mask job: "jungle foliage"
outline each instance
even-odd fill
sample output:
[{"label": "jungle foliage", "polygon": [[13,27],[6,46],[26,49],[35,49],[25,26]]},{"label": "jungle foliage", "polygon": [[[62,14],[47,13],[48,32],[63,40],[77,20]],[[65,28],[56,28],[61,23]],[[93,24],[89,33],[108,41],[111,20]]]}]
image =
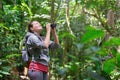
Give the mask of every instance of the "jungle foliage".
[{"label": "jungle foliage", "polygon": [[[32,20],[36,20],[40,22],[42,25],[44,29],[46,24],[46,23],[50,22],[53,23],[57,23],[57,33],[59,37],[61,48],[54,51],[50,51],[51,60],[49,66],[50,80],[118,80],[120,77],[120,37],[120,1],[118,0],[0,0],[0,79],[3,80],[19,80],[19,76],[21,72],[22,74],[23,68],[23,64],[21,56],[21,46],[23,38],[27,31],[27,27],[28,23]],[[43,36],[47,32],[43,29]]]}]

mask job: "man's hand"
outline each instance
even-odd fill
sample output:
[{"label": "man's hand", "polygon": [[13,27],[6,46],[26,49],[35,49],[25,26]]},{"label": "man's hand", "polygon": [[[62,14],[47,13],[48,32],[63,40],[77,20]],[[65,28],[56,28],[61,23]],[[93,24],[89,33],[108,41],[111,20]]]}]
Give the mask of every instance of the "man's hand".
[{"label": "man's hand", "polygon": [[56,28],[54,28],[53,27],[52,32],[54,38],[54,42],[58,44],[59,44],[59,40],[56,32]]},{"label": "man's hand", "polygon": [[51,31],[51,26],[50,25],[52,24],[48,23],[46,26],[46,30],[49,31]]},{"label": "man's hand", "polygon": [[46,26],[47,34],[46,32],[46,37],[44,42],[47,49],[49,47],[50,39],[50,35],[51,29],[50,24],[49,22]]}]

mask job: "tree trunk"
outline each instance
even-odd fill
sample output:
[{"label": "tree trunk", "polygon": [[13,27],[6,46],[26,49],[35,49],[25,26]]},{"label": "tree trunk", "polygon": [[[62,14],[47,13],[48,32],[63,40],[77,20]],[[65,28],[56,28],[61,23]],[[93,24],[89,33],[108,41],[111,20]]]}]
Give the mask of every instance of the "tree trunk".
[{"label": "tree trunk", "polygon": [[115,18],[114,17],[114,12],[111,10],[109,10],[107,16],[107,24],[111,30],[115,31],[116,29],[114,23]]},{"label": "tree trunk", "polygon": [[120,20],[120,0],[116,0],[116,4],[117,8],[116,15],[117,20]]},{"label": "tree trunk", "polygon": [[55,16],[54,15],[54,4],[55,0],[51,0],[51,14],[50,12],[51,20],[50,18],[52,24],[53,23],[54,23]]},{"label": "tree trunk", "polygon": [[0,1],[0,11],[2,8],[2,1]]},{"label": "tree trunk", "polygon": [[[53,23],[54,23],[54,18],[55,20],[54,16],[55,18],[54,13],[54,4],[55,0],[51,0],[51,4],[50,17],[50,22]],[[49,70],[48,75],[48,80],[52,79],[51,78],[51,74]],[[48,68],[51,68],[51,64],[50,67]]]}]

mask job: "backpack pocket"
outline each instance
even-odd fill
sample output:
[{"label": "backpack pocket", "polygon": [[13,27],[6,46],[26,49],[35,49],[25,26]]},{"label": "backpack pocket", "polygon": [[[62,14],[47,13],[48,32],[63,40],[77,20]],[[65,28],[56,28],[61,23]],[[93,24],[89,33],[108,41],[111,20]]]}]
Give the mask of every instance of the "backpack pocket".
[{"label": "backpack pocket", "polygon": [[28,53],[26,49],[23,49],[22,52],[22,58],[24,62],[27,62],[29,59]]}]

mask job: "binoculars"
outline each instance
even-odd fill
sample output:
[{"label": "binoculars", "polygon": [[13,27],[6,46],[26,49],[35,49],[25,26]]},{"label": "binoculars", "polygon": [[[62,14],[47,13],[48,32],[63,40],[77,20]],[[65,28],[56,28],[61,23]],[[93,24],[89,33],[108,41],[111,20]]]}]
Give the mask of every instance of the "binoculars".
[{"label": "binoculars", "polygon": [[51,25],[50,23],[50,26],[53,30],[56,26],[56,24],[52,23]]}]

